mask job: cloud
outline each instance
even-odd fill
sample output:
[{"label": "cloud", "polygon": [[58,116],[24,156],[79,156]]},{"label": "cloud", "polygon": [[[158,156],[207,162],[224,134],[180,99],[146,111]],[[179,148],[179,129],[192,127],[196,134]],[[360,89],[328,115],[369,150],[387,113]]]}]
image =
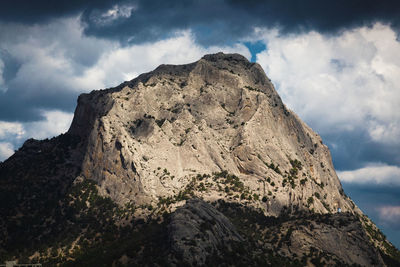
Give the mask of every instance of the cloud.
[{"label": "cloud", "polygon": [[120,5],[116,4],[111,8],[102,13],[98,12],[92,12],[91,15],[91,20],[95,22],[98,25],[103,26],[114,22],[119,19],[125,19],[130,17],[133,11],[137,10],[137,6],[131,4],[125,5]]},{"label": "cloud", "polygon": [[189,31],[176,32],[170,38],[152,43],[146,43],[138,45],[122,46],[116,41],[109,41],[83,35],[83,28],[78,17],[58,19],[46,25],[37,25],[26,27],[19,24],[0,24],[1,35],[0,40],[2,55],[7,56],[8,60],[5,68],[11,70],[3,85],[9,89],[0,93],[0,120],[9,121],[33,121],[43,120],[41,110],[48,110],[57,109],[72,113],[75,107],[77,98],[80,93],[108,87],[116,86],[126,80],[130,80],[141,73],[151,70],[163,63],[180,64],[198,60],[204,53],[223,51],[227,52],[234,51],[250,56],[248,49],[242,44],[233,44],[229,46],[211,46],[206,49],[195,42],[193,34]]},{"label": "cloud", "polygon": [[4,142],[0,142],[0,162],[5,159],[6,159],[11,156],[14,152],[14,148],[12,144],[10,143]]},{"label": "cloud", "polygon": [[24,123],[23,126],[26,132],[24,136],[38,139],[42,139],[50,137],[56,136],[67,131],[71,123],[73,118],[73,114],[64,112],[57,110],[50,111],[42,111],[45,120],[34,122]]},{"label": "cloud", "polygon": [[7,79],[5,80],[6,92],[0,92],[0,120],[15,121],[29,121],[42,119],[40,109],[61,109],[65,111],[72,111],[75,105],[77,96],[82,92],[86,92],[95,89],[97,84],[78,83],[76,78],[81,76],[82,71],[94,65],[104,52],[115,45],[111,42],[83,36],[79,18],[58,19],[46,25],[38,25],[26,26],[18,24],[8,24],[0,23],[0,30],[2,34],[0,38],[0,49],[2,57],[8,59],[5,63],[5,67],[8,71]]},{"label": "cloud", "polygon": [[83,13],[82,20],[85,26],[85,32],[94,36],[103,37],[128,43],[141,43],[164,39],[171,33],[189,29],[193,30],[197,40],[204,45],[217,44],[223,44],[248,36],[254,27],[279,27],[283,33],[290,33],[307,32],[313,30],[325,33],[337,33],[344,29],[371,24],[377,21],[388,23],[398,30],[400,5],[398,1],[390,0],[382,0],[378,2],[373,0],[352,0],[322,1],[314,0],[294,1],[289,4],[285,1],[275,0],[256,0],[246,1],[240,0],[214,1],[210,0],[196,1],[188,0],[184,1],[138,0],[121,0],[113,1],[109,0],[89,1],[75,0],[69,1],[61,0],[55,5],[46,0],[38,0],[33,2],[28,0],[2,1],[0,5],[0,17],[2,21],[28,24],[47,23],[55,18],[74,16]]},{"label": "cloud", "polygon": [[156,42],[117,48],[104,53],[97,63],[91,68],[87,69],[82,77],[80,77],[78,83],[85,83],[85,80],[92,82],[92,77],[96,77],[97,81],[106,86],[111,86],[133,78],[142,73],[147,72],[152,70],[161,64],[185,64],[199,60],[204,54],[213,53],[224,51],[225,53],[234,52],[242,54],[250,59],[251,55],[246,45],[240,44],[235,44],[231,46],[213,46],[206,48],[199,45],[195,42],[194,37],[190,31],[177,32],[170,38]]},{"label": "cloud", "polygon": [[[400,126],[400,57],[398,53],[400,46],[395,34],[387,25],[377,24],[372,28],[360,28],[350,31],[343,32],[340,36],[325,36],[315,32],[300,35],[283,37],[279,35],[277,31],[266,31],[265,40],[269,49],[257,55],[257,60],[265,69],[272,80],[276,82],[281,95],[287,104],[305,118],[319,124],[318,128],[327,129],[337,131],[352,130],[363,126],[367,122],[367,129],[373,139],[385,142],[400,142]],[[335,128],[330,127],[334,124]]]},{"label": "cloud", "polygon": [[[341,131],[335,130],[335,125],[332,125],[332,131],[330,132],[326,129],[318,129],[314,124],[313,128],[318,132],[323,132],[322,135],[323,141],[330,147],[334,165],[337,170],[352,170],[362,168],[369,164],[379,162],[390,165],[400,166],[400,147],[397,145],[373,141],[368,133],[361,127],[353,131]],[[311,124],[308,120],[307,123]]]},{"label": "cloud", "polygon": [[400,206],[382,206],[378,208],[377,209],[377,210],[379,214],[379,218],[381,222],[391,226],[392,227],[400,230],[400,224],[399,226],[400,218]]},{"label": "cloud", "polygon": [[86,9],[83,14],[82,20],[86,25],[85,30],[86,34],[120,40],[121,42],[138,43],[157,40],[165,38],[169,33],[190,28],[194,31],[197,41],[204,45],[224,43],[246,37],[252,32],[254,27],[276,27],[281,29],[281,33],[293,33],[306,32],[314,30],[325,33],[337,33],[344,29],[371,24],[377,21],[389,23],[395,28],[399,25],[398,13],[400,9],[398,2],[392,1],[382,1],[378,3],[372,0],[362,1],[334,1],[324,2],[313,0],[294,2],[289,5],[284,1],[273,0],[263,1],[240,1],[236,0],[226,1],[158,1],[137,0],[132,2],[137,8],[133,14],[113,23],[103,24],[98,23],[98,14],[106,11],[100,8]]},{"label": "cloud", "polygon": [[55,18],[66,17],[77,14],[83,10],[97,8],[105,9],[113,5],[116,1],[108,0],[87,1],[79,0],[61,0],[54,4],[54,2],[47,0],[39,0],[35,1],[25,0],[21,0],[17,1],[0,1],[0,16],[2,21],[22,22],[28,24],[44,22],[48,22],[50,20]]},{"label": "cloud", "polygon": [[394,166],[390,166],[382,164],[375,164],[377,165],[372,165],[361,168],[356,170],[348,171],[339,171],[338,175],[341,181],[349,183],[368,184],[376,184],[395,185],[400,186],[400,167]]},{"label": "cloud", "polygon": [[22,138],[22,137],[25,133],[25,132],[21,124],[19,123],[15,123],[0,121],[0,139],[4,139],[5,138],[9,135],[15,135],[17,139]]},{"label": "cloud", "polygon": [[72,113],[68,113],[57,110],[45,111],[41,110],[41,116],[45,119],[40,121],[22,123],[18,122],[10,122],[0,121],[0,161],[6,159],[14,153],[14,148],[18,148],[25,140],[31,138],[40,139],[51,138],[67,131],[72,121],[73,115]]},{"label": "cloud", "polygon": [[387,25],[377,23],[370,27],[363,27],[343,32],[338,36],[325,35],[315,32],[296,35],[281,35],[279,30],[257,29],[259,36],[265,42],[268,49],[257,55],[257,60],[263,67],[276,86],[284,102],[312,127],[320,133],[331,148],[338,147],[343,150],[349,150],[347,157],[351,163],[358,159],[362,162],[357,166],[351,166],[343,161],[344,166],[338,167],[359,167],[367,161],[377,161],[373,152],[378,150],[378,154],[386,153],[391,164],[400,165],[400,55],[400,43],[396,38],[396,33]]}]

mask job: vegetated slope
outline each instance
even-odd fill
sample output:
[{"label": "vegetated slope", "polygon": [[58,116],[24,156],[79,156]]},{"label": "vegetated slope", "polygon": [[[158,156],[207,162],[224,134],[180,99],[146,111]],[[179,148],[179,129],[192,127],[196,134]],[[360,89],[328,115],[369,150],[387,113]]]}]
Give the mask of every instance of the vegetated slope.
[{"label": "vegetated slope", "polygon": [[0,196],[2,201],[0,227],[0,260],[15,258],[22,260],[87,266],[116,264],[139,265],[189,264],[194,265],[224,264],[231,265],[251,264],[256,265],[357,264],[368,266],[397,265],[400,259],[399,252],[390,244],[379,230],[344,193],[333,167],[329,151],[320,138],[292,112],[286,108],[261,67],[239,55],[219,53],[205,56],[195,63],[177,66],[163,65],[115,88],[80,95],[72,126],[66,134],[44,141],[29,140],[9,159],[0,165]]}]

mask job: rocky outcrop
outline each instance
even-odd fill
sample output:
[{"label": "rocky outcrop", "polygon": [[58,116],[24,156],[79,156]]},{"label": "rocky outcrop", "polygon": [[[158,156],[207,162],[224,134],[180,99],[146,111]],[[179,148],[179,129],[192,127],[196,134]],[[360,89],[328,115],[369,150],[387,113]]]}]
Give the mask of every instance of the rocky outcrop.
[{"label": "rocky outcrop", "polygon": [[[207,56],[194,63],[180,66],[162,65],[152,72],[143,75],[114,89],[99,91],[80,96],[72,125],[68,133],[81,136],[87,143],[86,155],[82,165],[82,176],[97,181],[102,194],[121,204],[132,202],[139,204],[156,203],[159,197],[173,196],[181,190],[198,174],[226,171],[236,175],[255,193],[262,197],[270,194],[264,208],[268,214],[278,215],[283,206],[298,206],[305,209],[312,208],[317,212],[334,212],[340,207],[342,211],[352,211],[356,209],[351,201],[344,195],[333,166],[329,151],[320,138],[292,112],[285,107],[273,86],[258,64],[249,62],[238,54],[226,55],[221,53]],[[163,172],[165,168],[173,179],[164,179]],[[309,198],[315,199],[311,206]],[[317,192],[322,198],[315,198]]]},{"label": "rocky outcrop", "polygon": [[323,251],[329,254],[334,255],[343,262],[350,265],[356,263],[362,266],[382,266],[384,263],[377,250],[369,244],[369,237],[364,233],[360,222],[350,214],[342,213],[332,215],[325,220],[310,221],[308,225],[295,224],[291,222],[284,224],[283,228],[290,229],[294,229],[291,234],[290,239],[290,244],[285,251],[286,255],[293,255],[293,253],[301,256],[305,250],[309,251],[313,248],[318,248],[318,251]]},{"label": "rocky outcrop", "polygon": [[211,205],[199,199],[192,199],[187,201],[185,205],[176,210],[171,217],[171,221],[169,225],[169,237],[173,254],[179,255],[178,259],[193,265],[204,265],[207,257],[219,251],[221,247],[229,248],[231,242],[243,242],[244,240],[238,233],[234,226],[223,214],[219,212]]}]

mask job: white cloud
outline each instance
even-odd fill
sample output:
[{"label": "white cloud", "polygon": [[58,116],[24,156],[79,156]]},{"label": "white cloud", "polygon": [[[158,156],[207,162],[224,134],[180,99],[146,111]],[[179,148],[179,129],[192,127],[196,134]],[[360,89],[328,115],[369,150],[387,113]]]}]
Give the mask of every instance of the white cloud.
[{"label": "white cloud", "polygon": [[132,12],[136,10],[138,6],[132,5],[114,5],[113,7],[102,14],[100,15],[95,12],[91,18],[93,21],[100,25],[105,25],[110,23],[120,18],[128,18],[131,16]]},{"label": "white cloud", "polygon": [[[381,216],[384,217],[399,217],[400,220],[400,206],[384,206],[379,209],[379,211]],[[398,221],[400,221],[399,219]]]},{"label": "white cloud", "polygon": [[264,30],[258,29],[268,48],[257,55],[257,60],[265,69],[267,74],[277,86],[277,88],[285,103],[322,134],[336,132],[360,130],[367,132],[372,140],[384,143],[400,144],[400,43],[396,38],[396,34],[389,26],[377,23],[372,28],[364,27],[346,31],[338,36],[327,36],[314,32],[297,35],[280,35],[277,30]]},{"label": "white cloud", "polygon": [[43,25],[24,26],[17,24],[10,24],[0,23],[0,30],[3,34],[0,37],[0,47],[12,56],[20,65],[19,69],[14,78],[9,81],[9,87],[18,88],[23,88],[24,97],[29,98],[33,96],[48,94],[53,94],[60,91],[87,92],[96,88],[97,83],[91,84],[86,83],[80,84],[76,78],[81,76],[82,72],[88,68],[94,65],[102,54],[117,45],[113,42],[86,36],[83,33],[83,28],[78,17],[72,18],[65,18],[53,21],[49,24]]},{"label": "white cloud", "polygon": [[0,140],[3,139],[8,138],[6,137],[11,135],[16,137],[14,138],[20,139],[24,136],[25,132],[23,127],[21,123],[13,122],[8,122],[0,121]]},{"label": "white cloud", "polygon": [[98,83],[97,87],[101,89],[101,84],[105,87],[116,85],[126,80],[130,80],[142,73],[147,72],[152,70],[161,64],[183,64],[193,62],[199,59],[205,54],[218,52],[222,51],[226,53],[234,52],[242,54],[248,58],[252,57],[249,51],[243,44],[236,44],[232,46],[213,46],[206,49],[195,43],[194,36],[188,31],[177,32],[174,37],[156,42],[138,45],[134,45],[127,47],[117,47],[103,54],[96,65],[86,70],[81,77],[76,78],[76,84],[93,84]]},{"label": "white cloud", "polygon": [[[93,90],[117,85],[124,81],[129,80],[140,74],[151,70],[161,64],[183,64],[197,60],[205,54],[222,51],[240,53],[249,58],[251,57],[249,50],[242,44],[235,44],[231,46],[214,46],[207,48],[197,45],[190,31],[184,31],[178,32],[170,38],[152,43],[147,43],[123,47],[117,41],[105,40],[84,35],[82,26],[78,17],[55,20],[47,25],[37,25],[29,27],[23,27],[17,24],[0,24],[0,30],[3,34],[0,38],[1,47],[14,57],[21,65],[15,77],[9,83],[18,88],[24,88],[24,93],[26,98],[39,94],[51,94],[58,91],[87,92]],[[120,14],[126,14],[121,11],[114,11]],[[109,14],[115,14],[112,8]]]},{"label": "white cloud", "polygon": [[392,185],[400,186],[400,167],[387,165],[383,164],[377,164],[373,165],[369,165],[363,168],[358,169],[350,171],[341,171],[337,172],[338,175],[341,181],[349,183],[364,184]]},{"label": "white cloud", "polygon": [[43,111],[42,113],[46,120],[34,122],[24,123],[23,126],[26,130],[25,138],[29,138],[42,139],[51,137],[56,136],[67,131],[71,123],[73,118],[73,114],[56,110],[52,111]]},{"label": "white cloud", "polygon": [[50,111],[40,111],[45,119],[41,121],[21,123],[17,122],[8,122],[0,121],[0,161],[4,160],[14,153],[14,148],[18,147],[27,139],[31,138],[40,139],[51,138],[67,131],[72,121],[73,115],[72,113],[68,113],[56,110]]},{"label": "white cloud", "polygon": [[6,159],[11,156],[14,152],[14,148],[12,144],[10,143],[4,142],[0,142],[0,161],[4,161],[2,160]]},{"label": "white cloud", "polygon": [[393,226],[396,228],[400,227],[399,223],[400,221],[400,206],[392,206],[388,205],[386,206],[382,206],[377,208],[378,213],[379,215],[379,219],[381,223],[391,226]]},{"label": "white cloud", "polygon": [[29,138],[42,139],[55,136],[67,131],[72,121],[73,114],[56,110],[52,110],[50,111],[41,111],[41,114],[44,118],[44,120],[32,122],[10,122],[0,121],[0,141],[12,140],[15,142],[19,142]]}]

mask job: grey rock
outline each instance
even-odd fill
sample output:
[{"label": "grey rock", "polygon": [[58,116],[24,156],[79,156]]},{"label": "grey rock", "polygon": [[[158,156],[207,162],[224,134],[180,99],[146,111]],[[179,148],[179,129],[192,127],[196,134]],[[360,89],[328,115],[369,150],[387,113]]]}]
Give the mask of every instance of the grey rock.
[{"label": "grey rock", "polygon": [[211,205],[199,199],[191,199],[183,206],[179,208],[172,214],[170,223],[168,228],[171,247],[174,255],[179,255],[179,258],[191,265],[204,265],[207,257],[213,253],[217,253],[221,247],[229,248],[231,242],[243,242],[244,240],[238,233],[233,225],[223,214],[219,212]]},{"label": "grey rock", "polygon": [[296,254],[300,256],[305,252],[313,248],[335,256],[345,263],[350,265],[356,263],[362,266],[383,266],[384,263],[377,249],[370,245],[369,238],[365,233],[360,222],[350,214],[343,213],[341,214],[335,214],[329,218],[329,223],[325,223],[317,221],[310,221],[311,226],[296,226],[293,222],[289,222],[285,227],[291,225],[294,230],[290,238],[290,245],[287,249],[286,254],[291,255]]},{"label": "grey rock", "polygon": [[[86,143],[85,157],[82,166],[82,176],[97,181],[102,194],[121,204],[135,201],[137,205],[157,202],[158,198],[170,196],[183,189],[190,181],[193,174],[211,173],[225,170],[236,175],[254,192],[262,196],[270,191],[273,195],[264,207],[267,214],[278,215],[284,206],[298,206],[303,209],[313,208],[315,212],[333,212],[340,207],[342,211],[360,212],[345,195],[334,169],[329,151],[318,135],[292,112],[285,107],[270,81],[257,63],[251,63],[241,55],[220,53],[212,55],[207,55],[195,63],[180,66],[162,65],[152,72],[143,75],[118,87],[81,95],[69,133],[81,136]],[[301,161],[302,167],[290,187],[287,176],[292,168],[290,160]],[[175,179],[161,180],[157,168],[166,169]],[[316,192],[325,197],[323,202],[316,198],[311,206],[306,202]],[[265,165],[272,163],[280,168],[281,175]],[[202,198],[215,200],[218,196],[211,194]],[[268,177],[276,186],[265,182]]]}]

